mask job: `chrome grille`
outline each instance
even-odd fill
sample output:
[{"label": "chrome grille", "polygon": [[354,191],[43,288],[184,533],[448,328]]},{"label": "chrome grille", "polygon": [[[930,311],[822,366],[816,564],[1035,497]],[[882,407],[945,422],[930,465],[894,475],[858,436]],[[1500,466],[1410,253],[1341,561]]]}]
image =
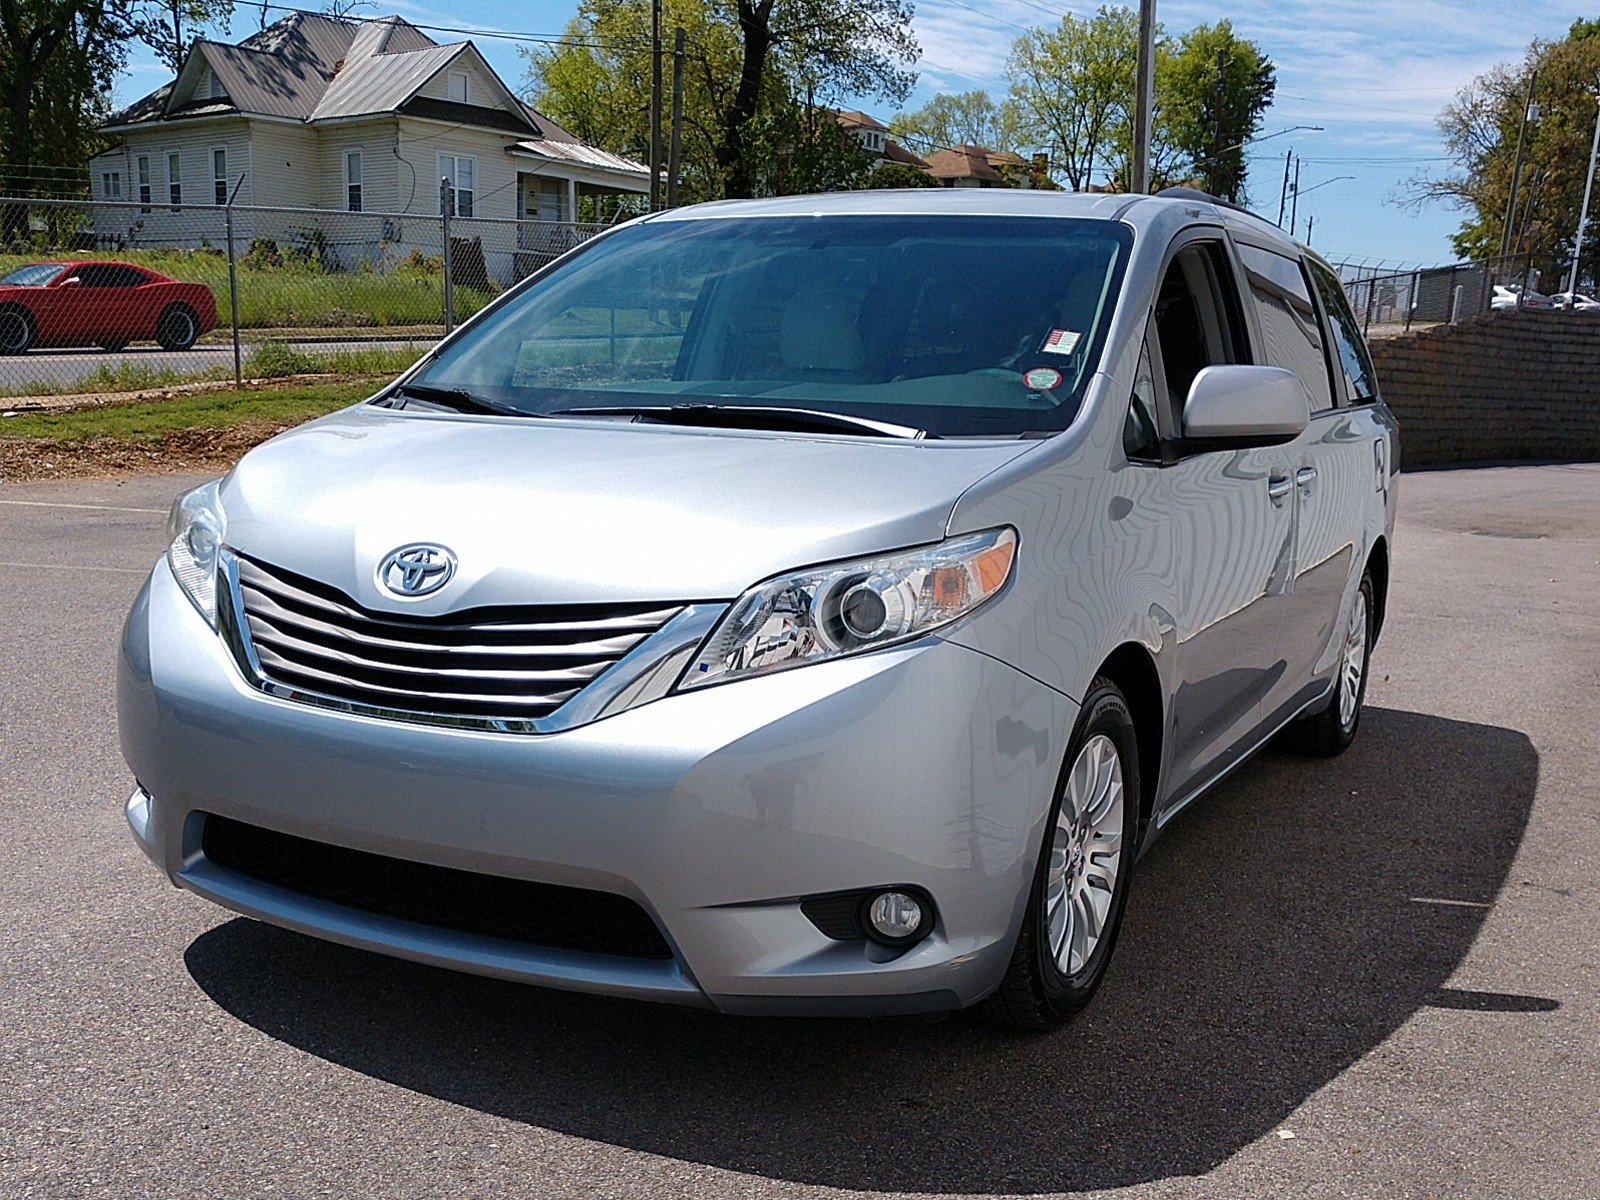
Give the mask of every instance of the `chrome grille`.
[{"label": "chrome grille", "polygon": [[242,648],[265,686],[288,697],[408,719],[529,732],[684,609],[662,604],[481,607],[436,617],[371,612],[335,588],[241,554],[235,554]]}]

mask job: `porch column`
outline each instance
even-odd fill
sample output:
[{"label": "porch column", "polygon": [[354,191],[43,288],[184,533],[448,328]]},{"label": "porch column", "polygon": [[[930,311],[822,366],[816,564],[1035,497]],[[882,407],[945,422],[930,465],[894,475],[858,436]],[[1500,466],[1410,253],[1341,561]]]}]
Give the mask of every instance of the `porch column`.
[{"label": "porch column", "polygon": [[570,178],[566,182],[566,192],[565,219],[570,222],[578,221],[577,196],[577,181]]}]

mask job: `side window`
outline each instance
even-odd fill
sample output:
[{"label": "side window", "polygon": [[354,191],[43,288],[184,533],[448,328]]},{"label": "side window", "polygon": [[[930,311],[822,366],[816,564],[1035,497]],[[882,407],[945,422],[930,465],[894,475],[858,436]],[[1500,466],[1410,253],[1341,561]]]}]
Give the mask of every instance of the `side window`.
[{"label": "side window", "polygon": [[1207,366],[1249,362],[1235,291],[1221,255],[1221,244],[1202,243],[1182,248],[1169,265],[1155,303],[1155,326],[1171,415],[1170,429],[1181,430],[1182,407],[1195,377]]},{"label": "side window", "polygon": [[1352,404],[1368,403],[1376,399],[1377,391],[1372,361],[1342,284],[1330,270],[1321,264],[1313,261],[1310,270],[1328,317],[1333,344],[1338,356],[1339,374],[1343,375],[1346,398]]},{"label": "side window", "polygon": [[97,264],[89,264],[80,268],[76,273],[82,287],[91,288],[100,288],[117,286],[115,279],[115,268]]},{"label": "side window", "polygon": [[1159,437],[1157,413],[1157,393],[1147,338],[1141,349],[1135,380],[1123,437],[1124,449],[1129,459],[1146,459],[1155,457],[1159,452]]},{"label": "side window", "polygon": [[1319,320],[1302,265],[1295,259],[1248,244],[1239,247],[1262,330],[1266,363],[1293,371],[1309,392],[1312,412],[1333,408],[1333,397]]}]

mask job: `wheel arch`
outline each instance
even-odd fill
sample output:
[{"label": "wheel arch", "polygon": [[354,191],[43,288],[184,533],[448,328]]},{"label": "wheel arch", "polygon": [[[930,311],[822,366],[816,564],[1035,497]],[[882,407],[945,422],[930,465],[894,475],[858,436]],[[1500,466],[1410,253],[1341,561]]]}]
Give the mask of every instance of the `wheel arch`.
[{"label": "wheel arch", "polygon": [[1367,559],[1366,570],[1372,575],[1374,596],[1373,639],[1375,645],[1384,623],[1390,576],[1390,562],[1387,538],[1381,535],[1375,541]]},{"label": "wheel arch", "polygon": [[1139,806],[1139,841],[1142,846],[1155,806],[1162,761],[1166,711],[1160,674],[1154,657],[1146,646],[1137,642],[1125,642],[1112,651],[1095,672],[1116,684],[1127,700],[1133,719],[1138,742],[1140,787]]}]

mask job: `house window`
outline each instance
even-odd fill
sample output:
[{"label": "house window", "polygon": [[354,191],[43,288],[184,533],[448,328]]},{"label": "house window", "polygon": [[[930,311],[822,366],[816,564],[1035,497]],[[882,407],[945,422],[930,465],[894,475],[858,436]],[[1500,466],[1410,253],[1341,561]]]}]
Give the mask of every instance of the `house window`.
[{"label": "house window", "polygon": [[455,102],[465,104],[469,102],[469,76],[467,72],[461,71],[450,71],[448,79],[448,98]]},{"label": "house window", "polygon": [[142,212],[149,213],[152,200],[152,186],[151,167],[149,155],[143,154],[137,156],[136,161],[138,200],[142,207]]},{"label": "house window", "polygon": [[442,153],[438,156],[440,177],[447,182],[451,215],[463,217],[474,216],[475,178],[475,158]]},{"label": "house window", "polygon": [[363,212],[363,156],[359,148],[345,151],[345,179],[347,211],[354,212]]},{"label": "house window", "polygon": [[167,151],[167,174],[169,202],[175,212],[181,204],[181,163],[180,154],[177,150]]},{"label": "house window", "polygon": [[225,148],[219,147],[212,150],[214,202],[219,205],[227,205],[229,185],[228,183],[227,153]]},{"label": "house window", "polygon": [[108,171],[102,173],[102,198],[109,200],[118,200],[122,199],[121,175],[120,171]]}]

